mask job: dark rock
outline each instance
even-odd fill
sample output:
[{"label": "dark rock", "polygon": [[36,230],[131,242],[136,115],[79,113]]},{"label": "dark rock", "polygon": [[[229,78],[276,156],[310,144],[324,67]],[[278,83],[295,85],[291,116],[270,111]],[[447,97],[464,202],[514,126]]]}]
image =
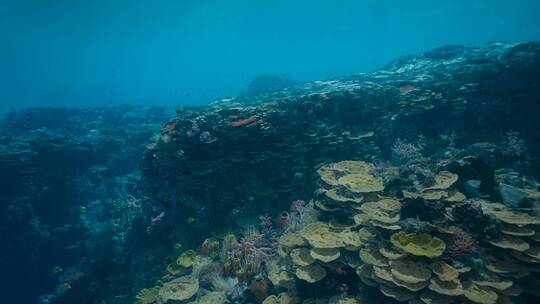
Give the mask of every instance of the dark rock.
[{"label": "dark rock", "polygon": [[[149,138],[159,130],[159,123],[166,118],[163,109],[123,106],[108,108],[76,109],[58,108],[36,108],[9,113],[0,134],[0,241],[3,245],[0,255],[0,267],[7,274],[0,284],[14,291],[2,299],[7,303],[33,303],[40,293],[44,293],[46,288],[53,290],[58,283],[55,277],[48,275],[49,270],[56,265],[68,266],[77,264],[83,256],[98,257],[104,255],[112,259],[112,253],[122,240],[117,231],[131,227],[126,212],[127,196],[137,194],[140,176],[137,172]],[[83,303],[83,301],[73,300],[68,303]],[[85,303],[92,302],[89,296]],[[113,220],[116,226],[113,231]]]},{"label": "dark rock", "polygon": [[445,206],[441,203],[434,201],[427,201],[418,197],[417,199],[408,199],[403,201],[401,211],[401,218],[405,219],[408,218],[412,218],[427,222],[434,223],[440,222],[444,220],[444,208]]},{"label": "dark rock", "polygon": [[476,203],[468,202],[456,205],[453,210],[452,215],[458,222],[463,222],[467,229],[475,234],[487,239],[495,239],[499,237],[501,233],[499,225],[494,217],[484,214],[482,210],[480,205]]},{"label": "dark rock", "polygon": [[480,196],[480,192],[479,192],[481,185],[482,182],[480,180],[470,179],[471,180],[467,180],[464,184],[465,191],[468,196],[471,197],[476,197]]}]

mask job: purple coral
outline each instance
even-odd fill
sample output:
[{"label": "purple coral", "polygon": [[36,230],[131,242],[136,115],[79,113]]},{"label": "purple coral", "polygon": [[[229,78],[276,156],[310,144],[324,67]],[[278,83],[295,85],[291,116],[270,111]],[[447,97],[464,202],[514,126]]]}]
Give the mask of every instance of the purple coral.
[{"label": "purple coral", "polygon": [[270,260],[276,253],[278,246],[278,236],[272,226],[272,221],[270,217],[266,215],[260,217],[260,229],[246,233],[244,235],[235,249],[234,256],[241,257],[245,265],[249,265],[255,271],[259,270],[261,263]]},{"label": "purple coral", "polygon": [[242,238],[240,241],[239,250],[240,256],[242,256],[243,263],[255,271],[259,269],[262,262],[266,262],[275,254],[275,250],[271,247],[267,247],[262,245],[262,234],[256,234],[248,238]]},{"label": "purple coral", "polygon": [[206,285],[210,285],[214,279],[222,276],[223,274],[223,267],[220,263],[216,262],[211,262],[201,268],[199,278],[200,284],[204,286]]},{"label": "purple coral", "polygon": [[291,203],[291,208],[290,206],[291,212],[294,212],[304,214],[306,210],[308,207],[307,203],[303,200],[296,200]]},{"label": "purple coral", "polygon": [[312,206],[308,204],[302,200],[294,200],[291,205],[290,212],[287,216],[287,220],[285,224],[285,232],[291,232],[298,231],[304,228],[306,222],[307,214],[312,210]]},{"label": "purple coral", "polygon": [[255,246],[263,255],[269,257],[274,255],[277,250],[278,246],[278,236],[272,226],[272,219],[267,215],[263,215],[259,217],[260,221],[260,233],[256,239]]},{"label": "purple coral", "polygon": [[478,248],[478,243],[474,237],[469,233],[460,228],[456,228],[449,243],[447,247],[447,253],[452,256],[461,256],[471,254],[476,252]]},{"label": "purple coral", "polygon": [[399,138],[395,141],[392,147],[392,156],[399,161],[408,163],[420,161],[423,157],[422,152],[424,148],[423,138],[421,136],[417,142],[418,143],[412,143],[404,141]]},{"label": "purple coral", "polygon": [[262,240],[264,244],[272,246],[277,246],[278,239],[277,234],[273,228],[272,225],[272,219],[267,215],[262,215],[259,217],[260,223],[260,229],[262,237]]}]

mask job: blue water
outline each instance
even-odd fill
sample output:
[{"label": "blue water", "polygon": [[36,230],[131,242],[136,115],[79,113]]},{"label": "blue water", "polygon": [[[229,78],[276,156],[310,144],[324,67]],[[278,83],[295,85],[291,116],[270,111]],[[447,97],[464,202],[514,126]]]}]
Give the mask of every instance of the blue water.
[{"label": "blue water", "polygon": [[0,0],[0,114],[12,109],[33,106],[82,106],[130,103],[149,104],[171,107],[181,104],[200,104],[219,97],[236,95],[254,76],[262,74],[285,75],[302,81],[373,70],[400,55],[422,51],[445,44],[477,44],[499,40],[514,42],[540,39],[540,1],[530,0],[423,0],[417,1],[379,0],[295,1],[274,0],[154,1],[147,0],[85,1],[59,0]]}]

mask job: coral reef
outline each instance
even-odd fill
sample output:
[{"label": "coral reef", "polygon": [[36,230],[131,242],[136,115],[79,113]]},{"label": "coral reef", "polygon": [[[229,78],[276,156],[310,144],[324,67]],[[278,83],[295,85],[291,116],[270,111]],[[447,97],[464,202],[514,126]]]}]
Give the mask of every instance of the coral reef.
[{"label": "coral reef", "polygon": [[[285,298],[292,303],[327,301],[331,303],[359,303],[390,298],[399,302],[448,303],[468,300],[473,303],[493,303],[527,298],[523,295],[536,293],[524,282],[536,278],[536,273],[527,270],[540,262],[536,233],[540,226],[540,217],[530,213],[509,209],[504,205],[456,195],[459,175],[448,171],[441,171],[419,191],[404,184],[399,188],[413,198],[391,196],[392,189],[385,185],[373,184],[368,177],[360,180],[371,186],[351,187],[349,183],[339,183],[340,177],[352,174],[371,176],[376,172],[390,172],[366,162],[350,160],[322,166],[319,171],[321,189],[310,202],[293,201],[291,213],[308,208],[314,208],[313,222],[307,224],[301,229],[284,229],[279,239],[269,216],[261,216],[259,228],[245,228],[239,241],[231,234],[219,241],[222,253],[218,255],[200,256],[189,250],[181,254],[178,261],[184,261],[187,256],[194,269],[191,274],[185,274],[157,288],[164,293],[179,280],[193,282],[197,276],[202,277],[197,263],[212,264],[219,260],[224,270],[223,277],[217,275],[212,282],[214,289],[211,297],[219,299],[218,303],[250,303],[278,303]],[[427,192],[444,191],[438,199],[445,203],[445,220],[436,225],[432,224],[429,233],[405,233],[402,228],[404,200],[418,201],[417,196]],[[483,230],[465,231],[467,217],[459,216],[464,212],[459,206],[480,203],[483,217],[488,217],[497,227],[501,226],[499,237],[491,240],[484,235]],[[356,194],[351,189],[364,191],[362,201],[345,200],[321,194],[337,188],[345,197]],[[178,292],[187,289],[196,304],[210,297],[203,293],[195,297],[194,288],[179,288]],[[139,296],[151,299],[150,289],[143,289]]]},{"label": "coral reef", "polygon": [[[494,43],[478,47],[446,47],[396,60],[379,71],[332,80],[308,82],[283,90],[242,98],[220,100],[199,108],[183,107],[152,136],[158,115],[151,110],[76,111],[34,110],[10,115],[0,134],[0,165],[3,181],[2,224],[16,225],[33,247],[33,240],[52,240],[51,245],[71,243],[82,252],[80,262],[72,266],[55,263],[46,268],[58,288],[42,300],[63,303],[219,303],[538,303],[539,257],[540,147],[537,92],[540,76],[540,43],[516,44]],[[20,241],[3,227],[0,234],[10,254]],[[45,202],[55,201],[58,214],[46,213]],[[70,132],[54,129],[68,120]],[[70,186],[74,191],[63,192],[59,184]],[[140,167],[133,160],[145,154]]]}]

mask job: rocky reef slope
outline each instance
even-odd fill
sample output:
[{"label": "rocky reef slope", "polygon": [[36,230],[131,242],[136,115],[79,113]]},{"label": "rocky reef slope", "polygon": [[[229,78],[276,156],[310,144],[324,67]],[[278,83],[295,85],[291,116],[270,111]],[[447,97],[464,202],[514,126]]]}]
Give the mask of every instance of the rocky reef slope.
[{"label": "rocky reef slope", "polygon": [[162,126],[161,134],[150,146],[143,163],[143,181],[155,215],[147,219],[147,235],[166,240],[174,258],[166,260],[161,278],[146,283],[136,296],[138,303],[411,303],[537,303],[539,231],[539,163],[538,82],[540,78],[540,43],[512,44],[495,43],[479,47],[446,46],[420,55],[402,57],[379,71],[332,80],[307,83],[281,91],[247,98],[221,100],[202,108],[178,108],[177,115]]},{"label": "rocky reef slope", "polygon": [[197,219],[197,213],[220,215],[212,217],[216,225],[228,224],[251,213],[269,212],[298,197],[304,197],[314,191],[313,174],[320,164],[347,159],[358,159],[380,162],[390,160],[395,143],[421,146],[425,155],[451,153],[450,148],[495,149],[488,166],[500,166],[519,155],[517,140],[526,142],[529,158],[522,168],[528,174],[537,174],[540,151],[539,114],[540,44],[534,43],[514,45],[496,43],[478,47],[447,46],[421,54],[402,57],[376,72],[332,80],[311,82],[278,92],[244,99],[221,100],[206,107],[178,109],[178,115],[163,126],[161,138],[146,155],[144,170],[146,185],[151,193],[163,203],[164,208],[184,208],[186,215]]},{"label": "rocky reef slope", "polygon": [[83,257],[114,259],[113,252],[123,245],[123,239],[129,227],[129,220],[133,215],[133,208],[129,209],[129,197],[138,193],[138,185],[140,178],[139,165],[148,142],[153,133],[159,130],[159,125],[166,117],[162,108],[123,107],[84,109],[49,108],[36,108],[10,113],[0,128],[0,255],[0,284],[3,290],[9,290],[2,298],[2,303],[35,303],[37,295],[47,293],[57,285],[57,274],[48,272],[57,265],[64,267],[78,264]]}]

